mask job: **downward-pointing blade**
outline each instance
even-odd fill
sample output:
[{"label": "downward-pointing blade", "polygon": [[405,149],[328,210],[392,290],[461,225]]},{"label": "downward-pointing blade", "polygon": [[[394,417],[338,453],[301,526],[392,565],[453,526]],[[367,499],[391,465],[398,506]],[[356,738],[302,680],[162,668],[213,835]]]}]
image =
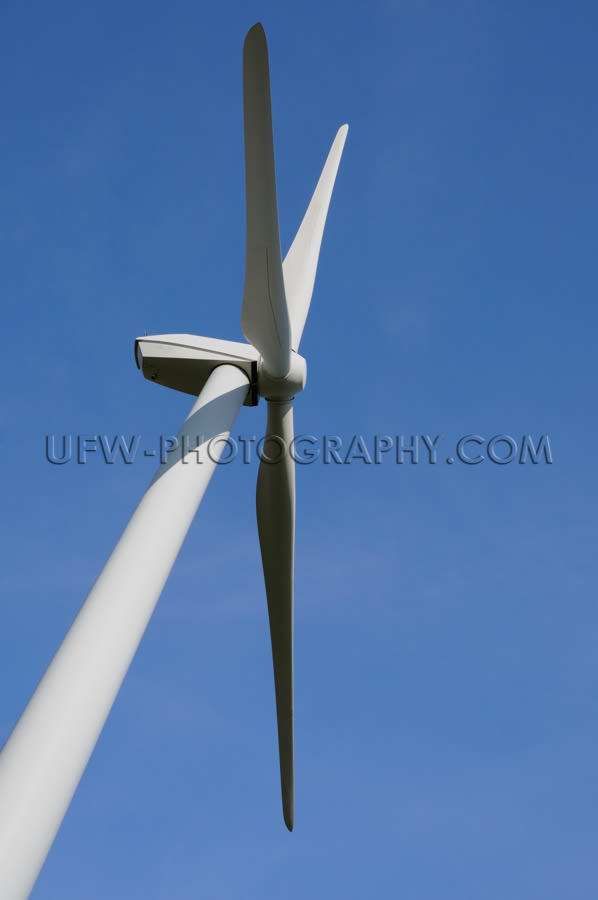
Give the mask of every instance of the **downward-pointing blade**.
[{"label": "downward-pointing blade", "polygon": [[268,606],[273,660],[277,716],[282,800],[284,820],[289,830],[293,830],[294,808],[293,721],[293,586],[295,507],[295,480],[294,463],[288,451],[294,436],[292,401],[268,401],[267,435],[258,476],[256,501],[258,528]]},{"label": "downward-pointing blade", "polygon": [[289,318],[284,288],[278,219],[272,126],[268,54],[266,39],[262,26],[258,23],[248,33],[245,40],[243,60],[245,157],[246,175],[246,267],[241,322],[244,335],[261,353],[267,371],[277,377],[283,377],[289,372],[291,343]]}]

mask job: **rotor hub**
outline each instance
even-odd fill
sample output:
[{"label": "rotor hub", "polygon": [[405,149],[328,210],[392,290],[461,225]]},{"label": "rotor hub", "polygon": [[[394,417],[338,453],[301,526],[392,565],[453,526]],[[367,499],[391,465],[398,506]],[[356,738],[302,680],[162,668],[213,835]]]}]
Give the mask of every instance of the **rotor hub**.
[{"label": "rotor hub", "polygon": [[291,350],[291,367],[286,376],[276,377],[270,374],[266,369],[261,358],[258,363],[257,386],[259,395],[269,400],[289,400],[305,388],[307,373],[307,367],[305,358]]}]

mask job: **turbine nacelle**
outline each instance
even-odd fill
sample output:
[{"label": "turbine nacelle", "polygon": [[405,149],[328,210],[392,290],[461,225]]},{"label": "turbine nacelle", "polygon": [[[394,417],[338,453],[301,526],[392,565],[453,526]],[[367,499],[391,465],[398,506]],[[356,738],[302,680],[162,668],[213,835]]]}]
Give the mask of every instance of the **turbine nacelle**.
[{"label": "turbine nacelle", "polygon": [[138,337],[135,342],[135,357],[137,365],[147,379],[166,387],[196,396],[200,393],[212,372],[219,365],[232,364],[244,371],[250,382],[250,388],[244,405],[257,406],[259,396],[272,400],[288,400],[305,388],[307,370],[306,359],[291,350],[291,366],[287,375],[279,378],[272,375],[266,370],[259,352],[249,343],[229,341],[187,334],[167,334]]}]

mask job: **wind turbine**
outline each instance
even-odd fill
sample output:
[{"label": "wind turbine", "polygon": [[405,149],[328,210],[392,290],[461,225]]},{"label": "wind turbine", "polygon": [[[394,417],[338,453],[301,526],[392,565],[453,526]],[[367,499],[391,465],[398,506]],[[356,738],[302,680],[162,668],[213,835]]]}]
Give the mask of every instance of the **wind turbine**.
[{"label": "wind turbine", "polygon": [[280,248],[272,130],[267,42],[259,22],[246,34],[243,63],[247,233],[245,278],[241,322],[247,344],[182,334],[145,336],[135,341],[136,362],[146,378],[197,397],[178,434],[178,443],[166,456],[56,654],[0,754],[0,897],[12,900],[29,896],[150,618],[242,404],[256,405],[260,396],[267,400],[266,444],[277,449],[263,455],[258,474],[256,508],[271,635],[276,701],[283,816],[289,830],[293,829],[293,580],[295,514],[293,398],[305,386],[306,362],[298,350],[310,304],[326,216],[348,128],[339,128],[300,228],[283,262]]}]

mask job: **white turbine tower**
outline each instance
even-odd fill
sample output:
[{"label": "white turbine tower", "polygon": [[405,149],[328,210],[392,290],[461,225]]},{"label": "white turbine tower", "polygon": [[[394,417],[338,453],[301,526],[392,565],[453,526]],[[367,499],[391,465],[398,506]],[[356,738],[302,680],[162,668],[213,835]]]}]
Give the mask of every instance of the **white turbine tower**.
[{"label": "white turbine tower", "polygon": [[306,362],[297,352],[310,305],[324,224],[348,128],[339,128],[301,226],[283,263],[280,250],[271,114],[267,44],[262,25],[256,24],[245,37],[243,66],[247,223],[246,266],[241,323],[247,344],[179,334],[138,338],[135,347],[136,360],[146,378],[197,397],[180,430],[178,444],[162,463],[0,755],[0,898],[12,900],[28,897],[85,768],[216,465],[218,457],[242,404],[257,405],[259,395],[267,399],[267,459],[262,459],[258,475],[256,507],[271,634],[276,699],[283,814],[289,831],[293,828],[293,586],[295,499],[294,464],[289,448],[293,439],[293,396],[305,386]]}]

